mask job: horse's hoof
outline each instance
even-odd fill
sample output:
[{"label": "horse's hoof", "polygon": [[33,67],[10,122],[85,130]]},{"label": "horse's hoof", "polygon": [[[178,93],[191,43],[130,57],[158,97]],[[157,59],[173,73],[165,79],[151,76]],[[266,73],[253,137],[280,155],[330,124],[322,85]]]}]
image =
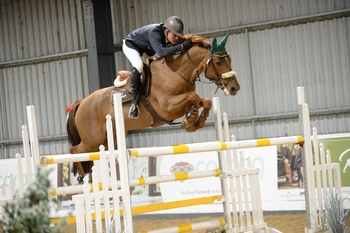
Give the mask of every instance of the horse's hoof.
[{"label": "horse's hoof", "polygon": [[192,127],[188,127],[187,129],[186,127],[186,131],[191,133],[192,131],[193,133]]},{"label": "horse's hoof", "polygon": [[187,125],[185,120],[183,120],[181,124],[181,129],[183,129],[187,128]]},{"label": "horse's hoof", "polygon": [[84,176],[80,175],[77,177],[78,184],[79,183],[80,184],[84,184]]}]

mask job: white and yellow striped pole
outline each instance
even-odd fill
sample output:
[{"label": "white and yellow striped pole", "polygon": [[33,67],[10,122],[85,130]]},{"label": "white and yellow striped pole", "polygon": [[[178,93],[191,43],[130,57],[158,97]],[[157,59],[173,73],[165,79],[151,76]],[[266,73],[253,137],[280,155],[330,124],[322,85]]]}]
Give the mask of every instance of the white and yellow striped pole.
[{"label": "white and yellow striped pole", "polygon": [[202,222],[187,224],[182,225],[178,226],[160,229],[148,231],[143,231],[140,233],[165,233],[163,232],[172,233],[191,232],[196,230],[200,230],[213,228],[217,228],[224,225],[225,223],[226,222],[222,219],[218,219],[214,220],[211,220]]},{"label": "white and yellow striped pole", "polygon": [[[162,156],[164,155],[179,154],[200,152],[217,151],[247,148],[259,147],[286,144],[298,143],[304,141],[303,136],[289,136],[291,137],[268,138],[250,140],[236,141],[223,142],[217,141],[198,143],[175,145],[174,146],[156,147],[136,148],[128,149],[127,151],[131,158],[139,157]],[[41,166],[46,166],[50,164],[57,164],[71,162],[80,162],[85,161],[100,160],[100,152],[90,152],[92,153],[70,154],[63,154],[58,156],[52,155],[47,155],[41,156]],[[109,157],[109,153],[110,152],[106,151],[107,160]],[[119,151],[115,151],[116,154]]]},{"label": "white and yellow striped pole", "polygon": [[[184,173],[180,173],[165,175],[150,177],[143,177],[135,179],[130,179],[130,188],[135,186],[161,183],[168,182],[185,180],[209,177],[218,176],[221,174],[221,170],[218,167],[217,169],[211,170],[194,172]],[[83,193],[83,185],[77,185],[73,186],[67,186],[54,188],[50,191],[52,196],[56,196],[72,194],[79,194]],[[103,183],[99,182],[98,186],[100,191],[102,189],[102,184]],[[117,181],[117,185],[118,189],[121,188],[120,181]],[[90,184],[90,191],[93,191],[93,184]],[[112,188],[110,182],[108,189]]]},{"label": "white and yellow striped pole", "polygon": [[[100,160],[100,152],[91,152],[89,153],[70,154],[50,155],[45,155],[41,156],[40,162],[41,166],[46,166],[52,164],[57,164],[73,162],[80,162],[87,161]],[[107,160],[109,157],[109,151],[105,151]],[[118,153],[118,150],[113,153]]]},{"label": "white and yellow striped pole", "polygon": [[[199,205],[214,203],[217,201],[221,201],[223,196],[219,195],[215,195],[213,196],[209,196],[176,201],[160,203],[151,204],[147,205],[137,206],[132,207],[131,210],[132,215],[138,215],[147,213],[151,212],[169,210],[169,209],[180,208]],[[66,218],[69,224],[73,224],[77,222],[77,218],[76,216],[72,216]],[[60,222],[61,218],[53,218],[49,220],[51,223],[56,224]],[[120,213],[120,216],[124,216],[124,212],[122,208],[119,209]],[[94,220],[96,219],[95,213],[91,213],[91,219]],[[110,210],[110,215],[114,217],[114,210]],[[101,214],[102,218],[105,218],[105,212],[102,211]],[[83,214],[83,216],[79,215],[79,217],[84,219],[86,218]],[[79,194],[81,195],[76,195],[76,199],[83,195]]]},{"label": "white and yellow striped pole", "polygon": [[199,143],[185,144],[178,145],[172,146],[156,147],[138,148],[128,149],[128,152],[131,158],[140,157],[161,156],[165,155],[180,154],[213,151],[217,151],[235,149],[250,148],[268,146],[284,144],[289,144],[298,143],[304,141],[304,138],[301,136],[292,136],[288,137],[268,138],[250,140],[234,141],[225,142],[215,141]]}]

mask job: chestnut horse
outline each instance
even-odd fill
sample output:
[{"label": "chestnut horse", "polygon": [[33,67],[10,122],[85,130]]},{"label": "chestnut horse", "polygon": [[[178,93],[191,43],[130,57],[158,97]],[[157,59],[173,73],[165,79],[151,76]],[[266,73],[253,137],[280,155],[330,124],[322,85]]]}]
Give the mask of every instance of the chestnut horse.
[{"label": "chestnut horse", "polygon": [[[182,128],[189,132],[194,132],[203,127],[213,104],[210,99],[198,96],[195,91],[196,87],[196,82],[202,73],[207,79],[216,84],[218,88],[222,89],[225,95],[230,96],[236,95],[240,88],[239,84],[236,79],[236,72],[232,71],[230,57],[227,53],[225,47],[228,35],[227,34],[219,44],[215,37],[212,43],[208,40],[202,37],[196,36],[188,36],[186,37],[192,39],[193,47],[184,53],[170,57],[158,59],[150,63],[151,75],[148,94],[139,104],[140,110],[138,119],[132,119],[128,118],[128,112],[131,104],[130,101],[123,104],[123,110],[126,133],[130,130],[136,130],[151,127],[155,127],[169,123],[183,116]],[[99,151],[99,146],[103,145],[107,148],[106,126],[105,122],[107,113],[111,115],[114,129],[114,109],[111,99],[111,93],[115,87],[113,86],[98,90],[82,100],[76,101],[68,114],[67,125],[68,139],[71,144],[70,153],[83,153]],[[74,175],[78,171],[81,177],[90,172],[94,161],[74,162],[73,169]],[[200,114],[199,109],[203,109]]]}]

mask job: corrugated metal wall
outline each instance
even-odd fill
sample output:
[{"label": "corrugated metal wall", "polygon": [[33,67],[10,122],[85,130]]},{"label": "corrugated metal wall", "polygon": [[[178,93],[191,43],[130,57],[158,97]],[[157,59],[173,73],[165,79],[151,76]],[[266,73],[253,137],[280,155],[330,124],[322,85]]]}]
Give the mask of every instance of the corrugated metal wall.
[{"label": "corrugated metal wall", "polygon": [[81,1],[51,1],[47,0],[25,1],[1,0],[0,4],[1,8],[0,23],[0,66],[1,70],[0,83],[1,101],[0,99],[1,115],[0,158],[14,157],[17,152],[23,154],[21,142],[21,126],[27,123],[26,106],[35,105],[38,127],[38,133],[41,140],[40,149],[41,153],[66,153],[69,147],[66,139],[65,122],[66,115],[65,110],[70,103],[89,94],[87,79],[88,73],[85,38],[84,21]]},{"label": "corrugated metal wall", "polygon": [[[222,36],[227,32],[231,34],[226,46],[231,56],[233,69],[237,71],[241,89],[237,97],[226,97],[212,85],[198,83],[197,90],[200,95],[211,98],[216,96],[220,97],[222,111],[226,111],[229,115],[231,132],[241,139],[295,135],[299,133],[296,90],[297,86],[305,86],[306,100],[310,107],[312,115],[311,125],[318,127],[319,133],[338,133],[350,131],[350,65],[350,0],[269,1],[251,0],[247,1],[233,0],[219,1],[167,1],[154,0],[142,1],[131,1],[113,0],[112,4],[116,50],[120,49],[121,41],[130,31],[147,23],[161,22],[171,15],[178,15],[185,23],[185,32],[209,37]],[[88,95],[88,74],[87,53],[85,39],[83,2],[78,0],[46,0],[26,1],[0,0],[0,131],[0,158],[14,157],[17,152],[22,153],[21,136],[21,125],[27,124],[25,107],[32,104],[36,107],[41,154],[67,153],[69,147],[66,140],[65,129],[65,108],[74,101]],[[128,139],[128,146],[134,147],[176,144],[216,140],[212,113],[205,128],[195,133],[184,133],[179,126],[170,126],[133,132]],[[115,56],[117,69],[127,69],[131,67],[122,52],[118,51]]]},{"label": "corrugated metal wall", "polygon": [[[275,21],[289,21],[292,19],[300,19],[304,20],[310,16],[317,17],[329,17],[322,14],[328,15],[331,11],[334,14],[343,11],[348,11],[350,4],[350,0],[308,0],[304,1],[294,0],[248,0],[244,1],[238,0],[211,1],[193,0],[183,0],[179,1],[165,0],[147,0],[143,1],[137,0],[130,1],[114,0],[112,4],[114,10],[115,28],[115,41],[120,44],[122,39],[132,30],[145,24],[162,22],[168,17],[172,15],[176,15],[183,19],[185,23],[185,31],[188,33],[200,34],[214,32],[212,33],[228,30],[249,27],[256,27],[263,23],[271,23]],[[273,28],[274,24],[267,27]]]}]

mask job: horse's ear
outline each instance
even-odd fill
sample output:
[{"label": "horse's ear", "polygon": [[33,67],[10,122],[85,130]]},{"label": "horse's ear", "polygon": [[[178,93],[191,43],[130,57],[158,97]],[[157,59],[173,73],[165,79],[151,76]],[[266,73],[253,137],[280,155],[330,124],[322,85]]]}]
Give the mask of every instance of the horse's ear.
[{"label": "horse's ear", "polygon": [[225,36],[219,44],[223,46],[225,46],[227,41],[228,37],[229,34],[226,34]]},{"label": "horse's ear", "polygon": [[211,54],[215,53],[217,48],[217,39],[215,36],[212,42],[211,49]]}]

